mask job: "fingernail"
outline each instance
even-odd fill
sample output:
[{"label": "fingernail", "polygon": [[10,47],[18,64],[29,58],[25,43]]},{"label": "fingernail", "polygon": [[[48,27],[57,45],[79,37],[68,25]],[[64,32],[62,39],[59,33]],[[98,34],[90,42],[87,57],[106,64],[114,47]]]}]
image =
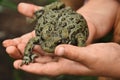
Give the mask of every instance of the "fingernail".
[{"label": "fingernail", "polygon": [[64,47],[59,47],[56,52],[56,55],[61,56],[63,55],[65,51]]},{"label": "fingernail", "polygon": [[21,66],[20,66],[22,62],[20,60],[16,60],[13,64],[16,69],[21,69]]}]

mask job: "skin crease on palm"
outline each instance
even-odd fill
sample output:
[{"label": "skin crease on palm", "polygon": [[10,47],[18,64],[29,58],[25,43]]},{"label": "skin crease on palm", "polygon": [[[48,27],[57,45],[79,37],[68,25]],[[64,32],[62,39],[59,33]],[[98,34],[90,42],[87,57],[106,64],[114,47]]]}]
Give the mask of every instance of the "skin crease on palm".
[{"label": "skin crease on palm", "polygon": [[[35,63],[31,63],[28,65],[24,65],[21,67],[20,68],[21,60],[17,60],[14,62],[14,66],[16,69],[20,69],[31,73],[42,75],[46,75],[55,76],[61,74],[83,75],[102,76],[106,76],[115,77],[119,78],[120,76],[120,68],[119,70],[120,64],[120,47],[118,44],[114,43],[104,43],[90,44],[90,43],[96,39],[103,37],[106,34],[111,30],[114,23],[115,18],[117,13],[117,11],[119,8],[119,3],[116,1],[118,0],[88,0],[83,7],[77,10],[77,12],[82,14],[85,18],[87,21],[89,29],[89,34],[90,32],[88,39],[86,43],[89,44],[89,45],[85,47],[79,47],[68,45],[59,45],[55,50],[55,54],[58,56],[60,56],[58,61],[57,62],[52,59],[51,57],[47,56],[37,58]],[[3,46],[6,47],[6,52],[12,57],[18,59],[22,58],[24,48],[26,44],[29,39],[35,36],[34,31],[31,32],[26,34],[20,37],[13,39],[6,40],[3,42]],[[39,9],[42,8],[31,4],[21,3],[18,5],[18,11],[26,16],[31,17],[32,17],[34,12]],[[34,50],[35,51],[39,52],[41,54],[45,52],[43,51],[42,51],[40,47],[36,46]]]}]

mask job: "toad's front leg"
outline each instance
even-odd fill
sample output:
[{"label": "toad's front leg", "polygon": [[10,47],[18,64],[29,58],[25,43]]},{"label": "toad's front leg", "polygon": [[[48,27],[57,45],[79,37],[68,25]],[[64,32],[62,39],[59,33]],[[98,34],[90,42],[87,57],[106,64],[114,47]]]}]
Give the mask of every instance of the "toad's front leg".
[{"label": "toad's front leg", "polygon": [[33,49],[36,43],[37,45],[39,43],[39,39],[41,38],[37,37],[33,37],[35,38],[31,38],[28,42],[25,48],[24,53],[23,60],[21,66],[25,64],[27,65],[31,62],[33,62],[35,57],[37,57],[37,54],[33,54]]}]

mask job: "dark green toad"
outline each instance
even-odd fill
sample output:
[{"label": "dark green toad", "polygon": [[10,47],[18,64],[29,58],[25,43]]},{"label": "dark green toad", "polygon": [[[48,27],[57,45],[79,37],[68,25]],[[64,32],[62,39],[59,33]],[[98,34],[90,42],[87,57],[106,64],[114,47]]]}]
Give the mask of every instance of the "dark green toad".
[{"label": "dark green toad", "polygon": [[62,2],[57,1],[53,3],[44,7],[44,8],[35,12],[36,20],[36,25],[35,29],[36,37],[33,38],[29,40],[28,44],[27,44],[24,52],[23,63],[21,64],[28,64],[33,61],[36,56],[36,55],[32,53],[32,49],[33,49],[35,45],[40,45],[43,50],[49,53],[54,53],[54,50],[57,45],[62,44],[69,44],[79,46],[84,46],[87,39],[88,35],[89,34],[87,25],[86,21],[83,16],[79,14],[74,11],[69,7],[66,7],[64,3]]}]

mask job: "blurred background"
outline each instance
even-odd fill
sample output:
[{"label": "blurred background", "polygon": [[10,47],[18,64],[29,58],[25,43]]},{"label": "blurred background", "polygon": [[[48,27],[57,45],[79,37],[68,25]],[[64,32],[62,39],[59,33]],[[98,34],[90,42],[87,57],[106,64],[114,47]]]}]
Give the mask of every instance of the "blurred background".
[{"label": "blurred background", "polygon": [[70,76],[65,77],[61,76],[55,79],[56,78],[52,79],[54,78],[48,78],[44,76],[32,75],[34,74],[27,73],[19,70],[15,70],[13,67],[13,63],[14,59],[10,58],[8,54],[5,52],[5,48],[2,46],[2,42],[3,40],[17,37],[21,36],[21,35],[26,33],[32,31],[34,28],[32,24],[28,24],[26,21],[26,17],[18,13],[17,8],[18,3],[23,2],[24,2],[40,5],[42,6],[50,3],[56,0],[0,0],[0,44],[1,42],[0,49],[0,80],[98,80],[97,79],[96,77],[80,77],[82,78],[75,77],[72,79],[72,77]]}]

